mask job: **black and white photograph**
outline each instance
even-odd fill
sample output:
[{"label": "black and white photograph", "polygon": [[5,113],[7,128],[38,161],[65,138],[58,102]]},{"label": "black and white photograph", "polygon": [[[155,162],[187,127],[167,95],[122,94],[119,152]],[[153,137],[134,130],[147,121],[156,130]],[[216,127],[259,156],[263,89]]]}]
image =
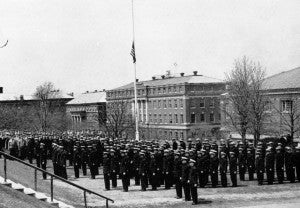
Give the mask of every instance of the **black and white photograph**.
[{"label": "black and white photograph", "polygon": [[0,0],[0,208],[202,208],[291,208],[300,207],[300,0]]}]

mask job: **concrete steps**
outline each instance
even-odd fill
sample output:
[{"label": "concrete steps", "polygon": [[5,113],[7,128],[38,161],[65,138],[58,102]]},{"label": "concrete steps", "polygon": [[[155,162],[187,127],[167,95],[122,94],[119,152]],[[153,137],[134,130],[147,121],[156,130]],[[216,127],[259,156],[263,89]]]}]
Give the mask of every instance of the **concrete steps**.
[{"label": "concrete steps", "polygon": [[57,200],[53,199],[53,201],[51,201],[51,198],[40,192],[36,192],[36,191],[30,188],[27,188],[21,184],[17,183],[14,182],[8,179],[7,180],[5,183],[3,176],[2,178],[0,175],[0,184],[10,187],[15,190],[22,192],[27,195],[30,196],[34,197],[39,200],[42,201],[46,202],[54,206],[61,208],[74,208],[73,206],[69,205]]}]

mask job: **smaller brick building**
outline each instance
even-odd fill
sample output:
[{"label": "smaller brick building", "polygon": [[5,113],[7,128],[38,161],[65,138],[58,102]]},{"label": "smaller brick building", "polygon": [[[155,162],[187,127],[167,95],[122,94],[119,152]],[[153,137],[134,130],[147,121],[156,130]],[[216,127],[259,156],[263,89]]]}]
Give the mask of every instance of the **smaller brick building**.
[{"label": "smaller brick building", "polygon": [[99,114],[100,112],[103,117],[103,112],[106,112],[106,94],[105,90],[101,91],[87,92],[77,96],[71,101],[67,103],[67,115],[71,118],[72,122],[72,124],[71,129],[76,130],[82,130],[86,129],[99,130],[100,127],[99,122]]},{"label": "smaller brick building", "polygon": [[[265,97],[266,107],[264,117],[264,122],[262,128],[262,134],[261,138],[266,137],[277,137],[284,136],[288,134],[295,138],[300,138],[300,67],[287,71],[268,77],[264,80],[262,92]],[[228,112],[234,112],[232,105],[228,100],[226,93],[221,96],[221,108],[225,111],[220,111],[222,112],[221,119],[222,131],[228,135],[239,135],[230,124],[230,118],[227,116]],[[252,137],[250,129],[247,136],[250,138]]]}]

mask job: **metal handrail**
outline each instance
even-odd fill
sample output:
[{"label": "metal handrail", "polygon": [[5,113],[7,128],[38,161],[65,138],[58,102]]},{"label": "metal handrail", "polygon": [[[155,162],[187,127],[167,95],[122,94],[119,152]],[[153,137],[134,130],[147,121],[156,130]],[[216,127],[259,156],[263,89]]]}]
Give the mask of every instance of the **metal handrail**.
[{"label": "metal handrail", "polygon": [[35,170],[34,178],[35,186],[35,192],[37,189],[37,171],[39,171],[51,176],[51,202],[53,202],[53,178],[59,179],[59,180],[64,182],[68,184],[84,191],[84,199],[85,207],[87,208],[87,206],[86,193],[93,194],[106,200],[106,207],[108,207],[108,201],[112,201],[110,202],[114,203],[114,200],[111,199],[95,192],[91,190],[85,188],[69,181],[61,177],[49,172],[42,169],[33,165],[13,156],[2,151],[0,151],[0,155],[3,155],[4,157],[4,182],[7,182],[7,165],[6,158],[10,158],[16,161],[32,168]]}]

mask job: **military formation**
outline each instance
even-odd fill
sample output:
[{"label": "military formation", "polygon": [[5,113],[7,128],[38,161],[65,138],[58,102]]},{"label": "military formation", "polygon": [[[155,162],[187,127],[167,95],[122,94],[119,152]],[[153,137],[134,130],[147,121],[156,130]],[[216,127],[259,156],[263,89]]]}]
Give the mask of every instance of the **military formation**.
[{"label": "military formation", "polygon": [[[238,179],[241,181],[257,179],[258,185],[278,183],[282,184],[286,180],[291,183],[300,182],[300,146],[279,141],[275,142],[258,142],[256,146],[250,142],[234,141],[230,139],[211,142],[207,139],[190,139],[186,141],[173,139],[172,141],[140,141],[124,139],[111,139],[100,133],[95,134],[76,134],[64,133],[62,134],[45,134],[39,135],[29,134],[7,135],[7,148],[11,155],[28,160],[31,164],[35,159],[37,166],[46,170],[48,161],[52,160],[54,173],[63,178],[68,179],[66,166],[73,166],[75,178],[80,178],[81,175],[86,176],[89,169],[91,179],[95,179],[102,167],[105,187],[106,191],[117,188],[120,181],[124,192],[128,192],[131,185],[140,186],[142,191],[156,190],[160,187],[166,189],[175,187],[177,199],[184,198],[185,201],[193,201],[193,204],[198,204],[197,188],[213,187],[211,188],[233,186],[238,187]],[[42,178],[46,179],[48,175],[44,174]]]}]

